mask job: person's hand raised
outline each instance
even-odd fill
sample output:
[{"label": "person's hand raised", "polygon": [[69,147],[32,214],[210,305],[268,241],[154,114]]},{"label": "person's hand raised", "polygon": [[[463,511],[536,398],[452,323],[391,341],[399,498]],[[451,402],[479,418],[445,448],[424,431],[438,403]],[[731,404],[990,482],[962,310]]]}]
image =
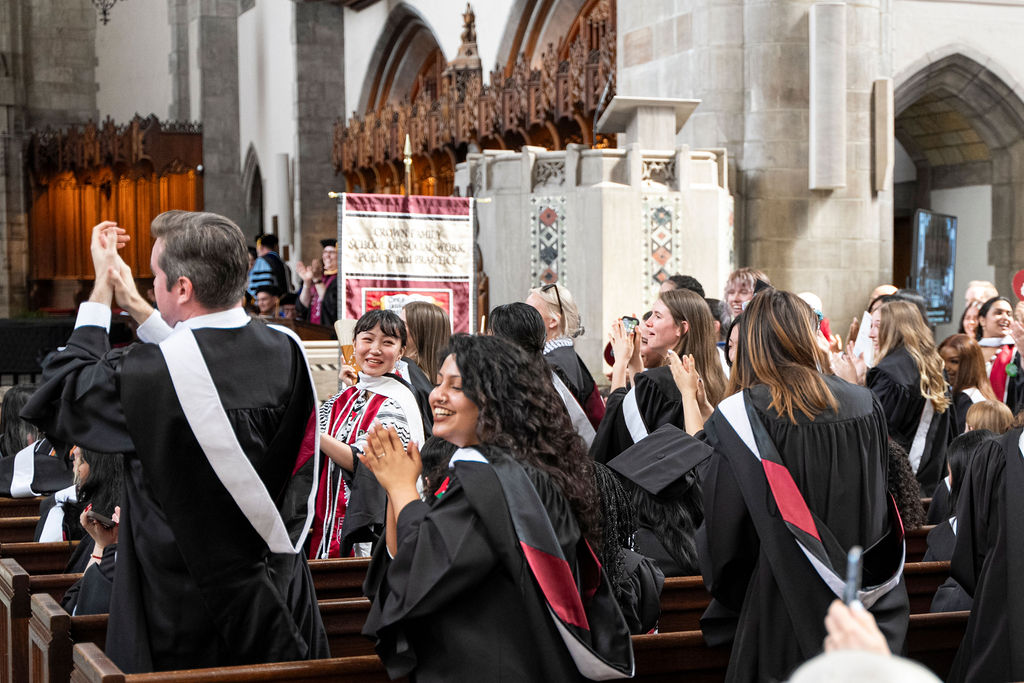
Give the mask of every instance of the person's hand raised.
[{"label": "person's hand raised", "polygon": [[609,334],[609,341],[611,342],[614,359],[616,365],[628,363],[633,354],[635,342],[635,337],[633,333],[626,331],[621,319],[616,319],[611,326]]},{"label": "person's hand raised", "polygon": [[376,422],[371,428],[367,436],[365,452],[359,456],[360,462],[372,472],[382,487],[392,496],[394,492],[412,487],[415,491],[416,481],[422,470],[422,464],[417,444],[410,439],[408,447],[404,446],[394,427],[385,428]]},{"label": "person's hand raised", "polygon": [[1010,324],[1009,332],[1020,352],[1024,354],[1024,325],[1013,319]]},{"label": "person's hand raised", "polygon": [[669,366],[675,383],[681,394],[685,397],[697,397],[699,385],[699,374],[696,370],[693,356],[689,354],[680,357],[671,348],[668,352]]},{"label": "person's hand raised", "polygon": [[112,303],[114,288],[110,278],[110,268],[117,268],[117,263],[120,259],[116,251],[126,245],[130,238],[125,230],[112,221],[103,221],[92,228],[90,243],[90,252],[96,277],[92,294],[89,300],[107,305]]},{"label": "person's hand raised", "polygon": [[301,260],[296,263],[296,272],[300,279],[306,284],[312,283],[313,278],[313,269],[305,265]]},{"label": "person's hand raised", "polygon": [[886,640],[870,612],[861,606],[850,607],[835,599],[830,606],[825,619],[827,635],[824,641],[824,652],[833,652],[843,650],[860,650],[885,655],[891,654]]}]

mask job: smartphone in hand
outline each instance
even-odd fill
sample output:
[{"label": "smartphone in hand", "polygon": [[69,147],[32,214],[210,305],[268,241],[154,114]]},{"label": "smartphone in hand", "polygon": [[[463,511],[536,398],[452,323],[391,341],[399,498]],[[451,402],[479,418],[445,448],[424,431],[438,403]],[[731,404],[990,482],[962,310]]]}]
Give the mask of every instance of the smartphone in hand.
[{"label": "smartphone in hand", "polygon": [[88,510],[86,513],[86,517],[98,523],[106,529],[114,529],[118,524],[110,518],[103,515],[93,510]]},{"label": "smartphone in hand", "polygon": [[635,317],[629,316],[624,316],[620,319],[627,334],[631,334],[635,328],[639,326],[639,319]]}]

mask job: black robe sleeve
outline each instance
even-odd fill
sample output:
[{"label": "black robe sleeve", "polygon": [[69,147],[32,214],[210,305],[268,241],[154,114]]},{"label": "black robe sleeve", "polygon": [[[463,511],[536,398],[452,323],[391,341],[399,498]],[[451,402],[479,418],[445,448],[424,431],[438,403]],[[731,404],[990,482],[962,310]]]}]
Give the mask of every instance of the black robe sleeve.
[{"label": "black robe sleeve", "polygon": [[61,603],[65,610],[74,615],[99,614],[105,614],[109,612],[110,600],[112,589],[117,544],[111,544],[104,549],[101,561],[88,567],[82,577],[66,591]]},{"label": "black robe sleeve", "polygon": [[631,634],[645,634],[654,629],[660,617],[660,598],[665,579],[664,575],[655,562],[650,559],[626,548],[624,562],[626,571],[622,583],[616,587],[617,599]]},{"label": "black robe sleeve", "polygon": [[124,356],[132,347],[111,350],[107,333],[101,326],[83,326],[74,330],[65,349],[50,355],[44,362],[41,384],[22,411],[22,417],[37,426],[52,439],[102,452],[126,452],[135,450],[121,405],[118,375]]}]

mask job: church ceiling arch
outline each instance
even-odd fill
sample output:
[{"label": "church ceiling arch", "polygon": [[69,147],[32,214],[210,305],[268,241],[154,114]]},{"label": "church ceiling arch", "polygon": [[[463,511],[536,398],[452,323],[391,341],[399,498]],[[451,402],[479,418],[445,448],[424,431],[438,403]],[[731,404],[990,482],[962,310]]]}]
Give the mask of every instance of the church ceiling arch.
[{"label": "church ceiling arch", "polygon": [[365,113],[379,109],[389,102],[395,103],[408,96],[415,86],[424,70],[432,63],[439,61],[444,65],[444,58],[436,34],[422,15],[406,3],[400,3],[390,14],[374,48],[357,111]]}]

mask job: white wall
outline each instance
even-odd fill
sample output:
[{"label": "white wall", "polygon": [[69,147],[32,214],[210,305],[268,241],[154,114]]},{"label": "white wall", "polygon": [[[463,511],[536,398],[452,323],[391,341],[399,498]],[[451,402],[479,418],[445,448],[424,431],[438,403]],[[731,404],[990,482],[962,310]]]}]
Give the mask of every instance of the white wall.
[{"label": "white wall", "polygon": [[950,47],[982,63],[1002,78],[1019,83],[1024,82],[1024,60],[1020,60],[1020,36],[1024,34],[1024,3],[1017,0],[1005,0],[998,2],[973,0],[958,2],[947,0],[895,0],[893,8],[893,36],[895,87],[926,63],[950,54]]},{"label": "white wall", "polygon": [[916,167],[913,161],[905,149],[897,139],[895,142],[895,158],[893,182],[898,183],[916,180]]},{"label": "white wall", "polygon": [[162,121],[167,121],[171,104],[172,82],[169,66],[171,43],[167,0],[132,0],[117,3],[110,12],[110,22],[105,26],[97,20],[96,43],[97,65],[95,74],[98,86],[97,104],[101,121],[110,115],[118,125],[126,123],[138,112],[143,117],[153,113]]},{"label": "white wall", "polygon": [[291,207],[281,206],[280,193],[276,191],[280,184],[290,182],[275,167],[275,154],[287,153],[294,162],[297,131],[294,115],[296,58],[293,40],[294,6],[292,0],[259,0],[254,8],[242,14],[238,19],[240,143],[240,164],[243,168],[250,145],[256,149],[262,175],[265,216],[264,231],[271,232],[272,216],[294,211]]},{"label": "white wall", "polygon": [[[969,280],[984,280],[995,281],[995,268],[988,264],[988,249],[992,231],[992,194],[990,185],[983,185],[931,191],[931,211],[958,216],[954,289],[953,322],[936,328],[936,342],[940,341],[956,331],[964,307],[963,298]],[[1009,289],[1008,284],[1003,287]]]}]

